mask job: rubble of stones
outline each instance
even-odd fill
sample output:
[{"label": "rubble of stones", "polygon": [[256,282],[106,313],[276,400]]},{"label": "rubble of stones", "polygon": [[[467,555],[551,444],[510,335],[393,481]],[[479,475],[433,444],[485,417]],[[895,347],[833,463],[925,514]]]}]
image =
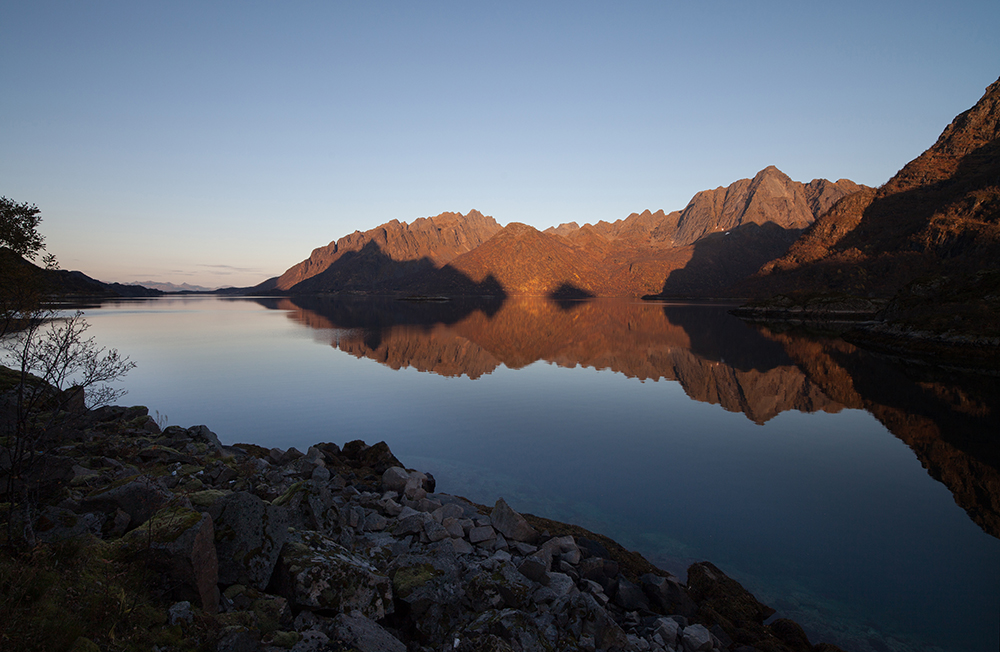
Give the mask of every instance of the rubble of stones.
[{"label": "rubble of stones", "polygon": [[[304,452],[244,445],[224,446],[206,426],[160,429],[143,407],[94,410],[85,425],[47,454],[46,479],[63,483],[63,499],[42,509],[33,529],[39,540],[51,541],[89,534],[127,544],[144,541],[168,599],[170,624],[184,624],[206,613],[219,624],[210,645],[220,652],[354,650],[369,652],[509,650],[607,650],[664,652],[837,650],[832,645],[811,645],[798,624],[782,619],[763,625],[773,612],[707,561],[690,567],[687,585],[665,572],[627,578],[606,546],[592,539],[539,532],[501,499],[490,510],[436,490],[433,476],[404,468],[383,443],[318,444]],[[126,441],[134,455],[128,460],[100,454],[100,445]]]}]

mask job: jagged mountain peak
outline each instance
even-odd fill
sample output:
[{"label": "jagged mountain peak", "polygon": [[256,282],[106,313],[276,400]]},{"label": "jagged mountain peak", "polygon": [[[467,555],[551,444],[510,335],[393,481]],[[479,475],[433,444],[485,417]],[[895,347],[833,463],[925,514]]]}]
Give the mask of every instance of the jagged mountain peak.
[{"label": "jagged mountain peak", "polygon": [[[445,212],[433,217],[419,218],[408,224],[395,219],[365,232],[358,231],[314,250],[308,259],[292,267],[278,278],[276,289],[287,291],[310,292],[340,290],[379,281],[386,274],[395,278],[415,265],[440,267],[456,257],[477,247],[502,228],[492,217],[473,209],[466,214]],[[349,254],[355,261],[352,267],[342,262]],[[367,272],[358,273],[358,265],[369,268]],[[393,267],[389,262],[402,264]],[[339,263],[337,269],[329,271]]]},{"label": "jagged mountain peak", "polygon": [[987,269],[996,269],[1000,258],[1000,80],[995,81],[973,107],[957,116],[929,149],[910,162],[876,192],[861,192],[840,201],[780,259],[767,265],[742,287],[746,292],[757,296],[798,291],[828,291],[890,296],[918,277],[974,273]]}]

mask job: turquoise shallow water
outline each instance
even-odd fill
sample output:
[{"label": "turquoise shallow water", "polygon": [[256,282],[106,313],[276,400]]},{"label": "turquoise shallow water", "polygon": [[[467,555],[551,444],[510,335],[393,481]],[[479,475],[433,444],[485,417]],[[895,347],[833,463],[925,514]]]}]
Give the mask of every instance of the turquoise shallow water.
[{"label": "turquoise shallow water", "polygon": [[[1000,648],[1000,539],[983,531],[996,515],[957,500],[950,487],[924,470],[985,447],[975,443],[978,429],[992,427],[993,390],[964,391],[955,417],[947,411],[955,387],[866,358],[845,344],[755,331],[727,314],[725,307],[665,305],[605,301],[559,306],[535,299],[484,305],[415,305],[402,302],[239,300],[193,297],[110,303],[85,310],[95,339],[132,357],[139,365],[125,380],[127,404],[144,404],[172,425],[206,424],[225,441],[304,449],[317,441],[384,440],[406,465],[434,473],[440,490],[490,504],[502,495],[518,510],[576,523],[613,537],[668,570],[681,574],[688,563],[707,558],[807,630],[813,641],[831,641],[851,650],[989,650]],[[965,484],[988,487],[996,460],[987,455],[966,465],[988,476],[964,478]],[[975,442],[966,446],[952,437],[965,429]],[[914,408],[905,405],[913,397],[930,397]]]}]

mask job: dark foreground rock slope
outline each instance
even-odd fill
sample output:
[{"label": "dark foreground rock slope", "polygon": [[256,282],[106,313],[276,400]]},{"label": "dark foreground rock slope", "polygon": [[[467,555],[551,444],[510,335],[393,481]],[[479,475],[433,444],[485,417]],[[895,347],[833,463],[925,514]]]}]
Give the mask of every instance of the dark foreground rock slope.
[{"label": "dark foreground rock slope", "polygon": [[763,624],[774,613],[708,561],[691,566],[686,584],[604,537],[571,526],[517,513],[501,499],[490,509],[438,491],[432,476],[404,468],[383,443],[317,444],[306,451],[266,449],[251,445],[223,446],[207,427],[160,429],[145,408],[110,407],[71,415],[4,497],[4,549],[0,567],[5,587],[0,643],[3,649],[283,650],[449,650],[812,651],[837,649],[809,643],[800,627],[785,619]]}]

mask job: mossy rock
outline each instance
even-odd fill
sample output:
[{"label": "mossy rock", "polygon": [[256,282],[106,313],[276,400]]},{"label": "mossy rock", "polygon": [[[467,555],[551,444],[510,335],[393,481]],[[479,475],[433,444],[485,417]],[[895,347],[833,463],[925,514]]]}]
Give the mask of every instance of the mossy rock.
[{"label": "mossy rock", "polygon": [[201,507],[208,507],[224,496],[233,493],[227,490],[211,490],[197,491],[188,495],[188,497],[192,504]]},{"label": "mossy rock", "polygon": [[301,635],[297,632],[293,631],[275,631],[271,639],[270,644],[274,646],[286,649],[291,649],[301,639]]},{"label": "mossy rock", "polygon": [[394,593],[401,598],[405,598],[415,590],[438,576],[443,574],[428,563],[417,565],[398,569],[392,576],[392,582]]},{"label": "mossy rock", "polygon": [[81,636],[74,641],[68,652],[101,652],[100,647],[90,639]]},{"label": "mossy rock", "polygon": [[203,516],[201,512],[183,507],[177,506],[163,508],[155,513],[144,525],[128,533],[120,541],[120,546],[123,551],[133,552],[138,549],[149,544],[167,544],[175,541],[186,532],[200,522]]},{"label": "mossy rock", "polygon": [[252,611],[240,610],[217,614],[215,617],[216,622],[221,626],[225,628],[234,627],[240,627],[248,629],[256,629],[257,625],[257,617]]},{"label": "mossy rock", "polygon": [[305,482],[298,482],[294,484],[280,496],[276,498],[272,501],[272,505],[277,506],[282,506],[286,504],[298,493],[306,489]]}]

